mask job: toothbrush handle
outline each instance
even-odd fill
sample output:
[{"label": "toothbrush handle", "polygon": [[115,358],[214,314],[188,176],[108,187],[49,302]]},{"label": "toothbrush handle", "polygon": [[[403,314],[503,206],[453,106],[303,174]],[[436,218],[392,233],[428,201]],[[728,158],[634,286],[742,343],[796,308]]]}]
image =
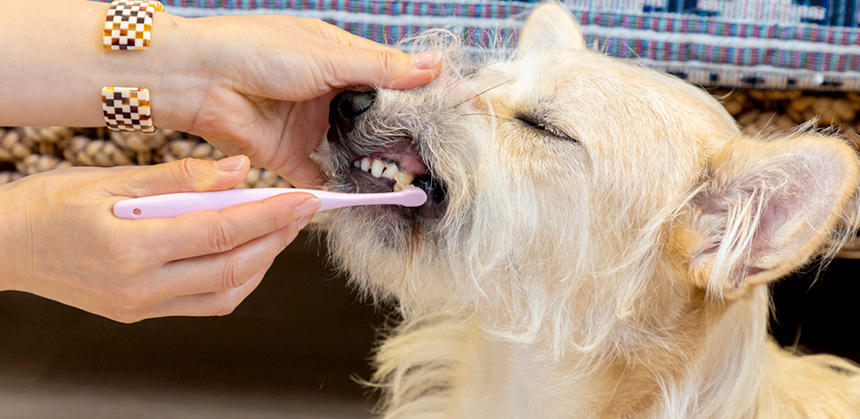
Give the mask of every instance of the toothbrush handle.
[{"label": "toothbrush handle", "polygon": [[[194,211],[212,209],[222,209],[227,207],[244,203],[262,200],[273,196],[285,193],[301,192],[313,194],[319,198],[321,202],[320,211],[347,206],[359,205],[397,204],[414,206],[424,202],[426,196],[421,194],[417,202],[414,192],[407,201],[402,193],[393,193],[351,194],[308,189],[284,188],[260,188],[258,189],[239,189],[210,192],[194,192],[167,194],[122,200],[116,203],[113,208],[114,215],[119,218],[130,219],[170,218],[179,216]],[[414,201],[411,205],[404,202]]]},{"label": "toothbrush handle", "polygon": [[267,189],[240,189],[210,192],[195,192],[167,194],[122,200],[116,203],[113,208],[114,215],[119,218],[130,219],[171,218],[198,210],[213,209],[221,209],[235,205],[264,199],[291,190],[275,191],[282,188],[271,188]]}]

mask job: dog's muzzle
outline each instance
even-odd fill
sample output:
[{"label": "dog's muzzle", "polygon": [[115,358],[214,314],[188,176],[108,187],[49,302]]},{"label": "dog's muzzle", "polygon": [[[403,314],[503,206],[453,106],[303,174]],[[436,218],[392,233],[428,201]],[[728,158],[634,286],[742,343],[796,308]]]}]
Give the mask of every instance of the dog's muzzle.
[{"label": "dog's muzzle", "polygon": [[352,159],[352,166],[347,177],[355,187],[354,192],[384,192],[397,191],[409,186],[421,188],[427,193],[428,203],[418,209],[417,213],[427,218],[438,218],[443,211],[446,198],[446,189],[443,183],[438,181],[419,154],[416,149],[413,138],[405,134],[402,138],[388,139],[380,142],[380,149],[366,154],[356,152],[352,146],[350,136],[361,116],[373,107],[377,96],[375,91],[360,92],[354,91],[345,91],[334,97],[330,103],[328,140],[331,145],[348,151]]}]

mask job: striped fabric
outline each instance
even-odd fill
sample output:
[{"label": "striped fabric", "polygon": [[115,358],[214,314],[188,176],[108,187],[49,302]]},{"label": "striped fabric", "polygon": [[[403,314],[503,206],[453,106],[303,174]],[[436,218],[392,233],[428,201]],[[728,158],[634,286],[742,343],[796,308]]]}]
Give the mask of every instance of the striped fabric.
[{"label": "striped fabric", "polygon": [[[600,49],[613,56],[635,60],[655,69],[666,71],[701,85],[762,88],[797,88],[823,90],[860,90],[860,0],[563,0],[580,20],[589,45],[598,44]],[[169,12],[186,16],[203,16],[246,13],[282,13],[323,19],[361,36],[383,43],[390,43],[430,28],[448,28],[461,35],[469,46],[478,51],[489,46],[506,48],[513,44],[524,17],[534,6],[534,2],[516,1],[465,0],[459,1],[426,0],[402,1],[358,0],[166,0]]]}]

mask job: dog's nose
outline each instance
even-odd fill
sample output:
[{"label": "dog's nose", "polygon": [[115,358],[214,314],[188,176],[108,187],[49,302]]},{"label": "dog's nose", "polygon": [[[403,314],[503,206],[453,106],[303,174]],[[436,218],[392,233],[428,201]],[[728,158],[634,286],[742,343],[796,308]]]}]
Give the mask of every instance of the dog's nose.
[{"label": "dog's nose", "polygon": [[376,93],[372,91],[364,92],[350,91],[346,91],[339,94],[333,98],[330,104],[329,121],[329,125],[339,127],[344,134],[352,129],[353,119],[365,112],[371,107],[376,97]]}]

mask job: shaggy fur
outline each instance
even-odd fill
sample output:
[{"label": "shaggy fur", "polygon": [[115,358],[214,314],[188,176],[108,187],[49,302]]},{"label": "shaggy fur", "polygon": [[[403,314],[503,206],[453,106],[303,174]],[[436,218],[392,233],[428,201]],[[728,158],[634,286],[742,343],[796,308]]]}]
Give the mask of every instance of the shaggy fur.
[{"label": "shaggy fur", "polygon": [[519,49],[506,59],[466,66],[462,57],[450,56],[446,74],[429,86],[411,91],[378,90],[374,106],[355,120],[353,130],[321,155],[332,189],[352,191],[349,169],[356,157],[380,151],[407,137],[435,176],[448,186],[442,218],[405,216],[389,208],[347,208],[333,214],[328,227],[333,257],[367,295],[395,300],[404,320],[377,349],[375,382],[384,389],[383,416],[393,418],[719,418],[856,417],[860,411],[860,375],[853,363],[828,356],[794,357],[777,347],[767,335],[768,283],[837,248],[856,227],[860,210],[858,157],[838,139],[804,131],[788,138],[759,139],[743,137],[731,117],[707,94],[679,80],[589,51],[571,14],[555,4],[544,4],[533,12],[521,34]]}]

